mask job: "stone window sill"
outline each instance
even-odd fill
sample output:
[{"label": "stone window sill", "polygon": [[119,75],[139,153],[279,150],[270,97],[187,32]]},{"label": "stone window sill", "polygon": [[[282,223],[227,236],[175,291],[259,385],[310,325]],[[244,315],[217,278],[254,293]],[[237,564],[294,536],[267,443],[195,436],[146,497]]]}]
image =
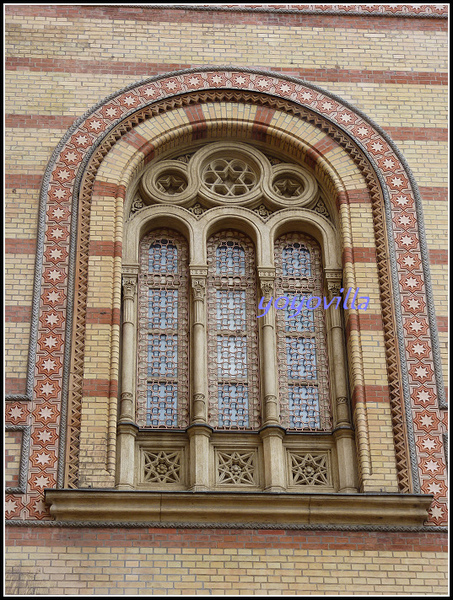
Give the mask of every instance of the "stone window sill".
[{"label": "stone window sill", "polygon": [[148,522],[173,525],[180,524],[199,524],[203,526],[245,524],[317,525],[341,525],[421,527],[428,517],[428,509],[432,501],[432,495],[385,493],[368,493],[350,494],[246,492],[198,492],[182,491],[174,492],[103,489],[46,489],[45,499],[50,508],[51,515],[58,521],[113,523]]}]

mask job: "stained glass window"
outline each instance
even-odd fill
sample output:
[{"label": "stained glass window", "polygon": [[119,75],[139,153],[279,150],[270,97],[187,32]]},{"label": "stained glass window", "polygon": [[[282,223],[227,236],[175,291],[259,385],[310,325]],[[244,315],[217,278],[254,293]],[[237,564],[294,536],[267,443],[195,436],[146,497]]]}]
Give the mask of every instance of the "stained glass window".
[{"label": "stained glass window", "polygon": [[259,425],[258,383],[258,358],[256,312],[256,287],[254,246],[246,236],[238,232],[226,231],[211,237],[208,243],[208,324],[209,420],[214,427],[222,429],[253,429]]},{"label": "stained glass window", "polygon": [[188,261],[187,245],[182,235],[170,230],[162,229],[153,231],[142,240],[140,250],[139,297],[137,415],[137,421],[141,427],[162,428],[180,428],[188,425]]},{"label": "stained glass window", "polygon": [[[282,424],[289,429],[302,430],[329,430],[331,426],[325,331],[325,313],[323,305],[309,297],[322,297],[322,273],[320,249],[314,240],[302,234],[294,233],[282,236],[275,242],[276,296],[286,296],[289,300],[285,309],[277,310],[277,339],[279,384],[282,419]],[[319,304],[319,308],[311,308]]]}]

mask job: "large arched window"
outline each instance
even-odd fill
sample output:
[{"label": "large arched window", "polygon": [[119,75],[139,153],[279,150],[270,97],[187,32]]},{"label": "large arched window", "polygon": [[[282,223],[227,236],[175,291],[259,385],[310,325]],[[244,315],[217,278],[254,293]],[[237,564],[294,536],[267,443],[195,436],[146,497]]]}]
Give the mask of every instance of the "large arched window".
[{"label": "large arched window", "polygon": [[276,286],[277,306],[282,307],[277,313],[278,372],[282,419],[282,424],[290,430],[311,431],[329,430],[331,426],[331,418],[326,350],[325,309],[323,305],[323,290],[321,256],[320,249],[314,240],[300,233],[290,233],[279,237],[276,241],[274,249],[276,272]]},{"label": "large arched window", "polygon": [[209,405],[209,422],[213,427],[221,429],[253,429],[258,427],[260,420],[259,387],[258,382],[258,344],[256,314],[256,272],[254,247],[249,238],[240,232],[230,231],[223,231],[211,237],[208,242],[207,251],[208,274],[207,281],[208,339]]},{"label": "large arched window", "polygon": [[[341,319],[337,310],[326,320],[323,260],[337,279],[341,271],[331,249],[335,247],[334,226],[327,216],[314,175],[300,166],[265,154],[244,143],[214,143],[155,161],[146,167],[129,195],[127,280],[137,277],[136,318],[134,335],[134,296],[130,289],[124,297],[125,330],[127,340],[137,339],[136,382],[129,381],[130,348],[123,341],[123,411],[120,420],[120,453],[127,458],[120,468],[120,486],[168,490],[332,491],[353,489],[353,458],[344,477],[340,474],[339,456],[352,454],[353,442],[343,376],[329,381],[328,346],[336,335],[336,357],[340,356]],[[321,244],[327,233],[330,237],[328,252]],[[318,241],[307,232],[318,232]]]},{"label": "large arched window", "polygon": [[188,392],[188,266],[187,245],[183,237],[177,232],[166,229],[157,229],[145,236],[140,245],[138,347],[137,422],[141,427],[160,428],[182,428],[188,425],[189,409]]}]

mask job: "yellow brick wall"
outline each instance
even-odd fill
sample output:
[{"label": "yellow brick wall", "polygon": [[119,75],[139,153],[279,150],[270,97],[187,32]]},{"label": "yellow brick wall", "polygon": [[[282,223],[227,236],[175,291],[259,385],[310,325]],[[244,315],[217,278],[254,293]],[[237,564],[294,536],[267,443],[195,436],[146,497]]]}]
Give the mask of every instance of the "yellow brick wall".
[{"label": "yellow brick wall", "polygon": [[147,546],[141,543],[139,547],[122,546],[110,547],[88,545],[16,546],[10,550],[6,567],[7,592],[11,594],[67,594],[191,595],[318,595],[448,595],[444,572],[448,561],[447,554],[441,552],[369,550],[346,550],[278,548],[221,548],[203,547],[202,543],[194,547],[169,546],[163,548]]}]

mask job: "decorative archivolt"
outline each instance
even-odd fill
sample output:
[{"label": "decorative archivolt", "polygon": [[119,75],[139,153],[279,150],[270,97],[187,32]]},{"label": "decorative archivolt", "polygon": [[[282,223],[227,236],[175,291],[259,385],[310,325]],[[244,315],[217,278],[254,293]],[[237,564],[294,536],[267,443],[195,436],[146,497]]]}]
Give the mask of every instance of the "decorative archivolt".
[{"label": "decorative archivolt", "polygon": [[162,204],[192,207],[200,201],[206,207],[229,205],[246,207],[254,209],[264,202],[273,210],[288,208],[314,207],[319,199],[319,189],[315,178],[307,169],[295,164],[271,160],[254,147],[238,142],[214,142],[203,147],[190,156],[185,155],[183,159],[166,159],[150,164],[144,172],[140,182],[141,199],[145,205]]}]

